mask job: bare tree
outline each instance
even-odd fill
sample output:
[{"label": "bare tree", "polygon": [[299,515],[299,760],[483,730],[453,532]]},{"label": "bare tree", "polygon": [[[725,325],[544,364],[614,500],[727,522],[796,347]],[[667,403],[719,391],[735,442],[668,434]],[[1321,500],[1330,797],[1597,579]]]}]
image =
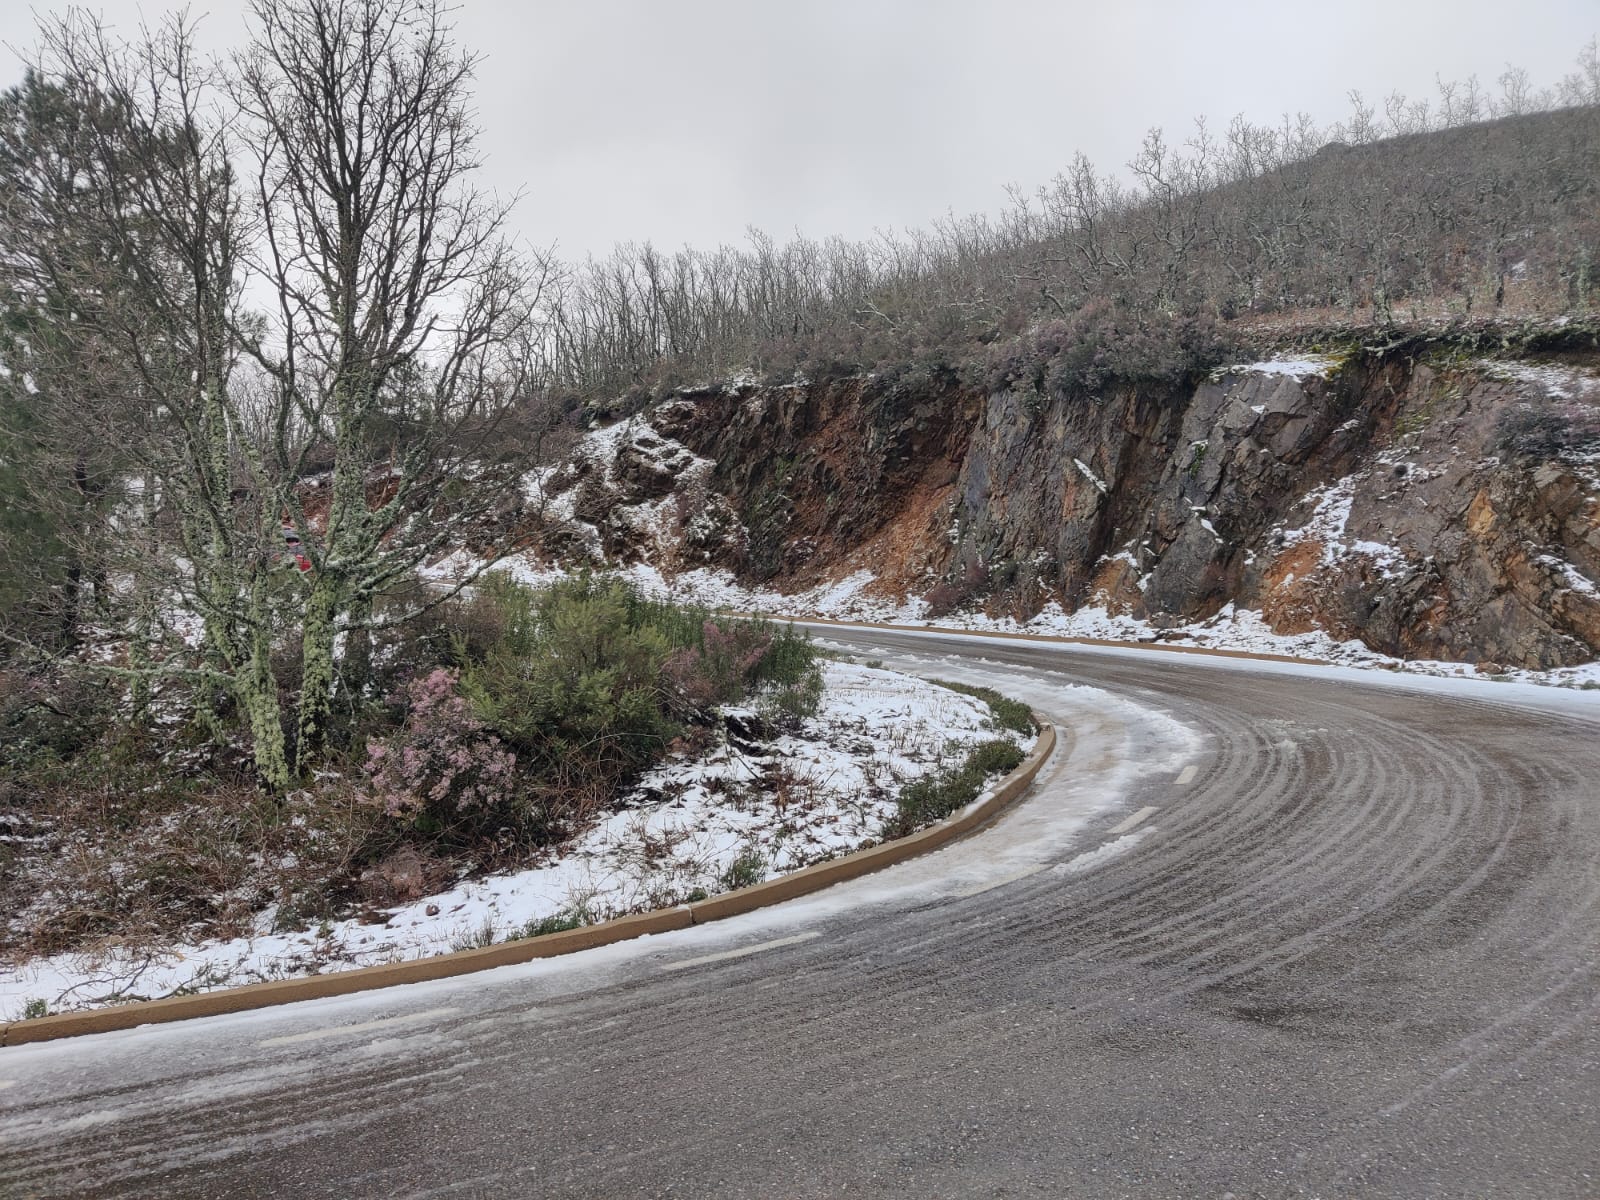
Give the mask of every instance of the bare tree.
[{"label": "bare tree", "polygon": [[[232,160],[232,122],[218,106],[215,72],[197,59],[187,18],[173,16],[130,43],[114,39],[93,19],[77,11],[44,25],[43,66],[75,112],[97,114],[74,134],[88,184],[75,205],[72,237],[45,242],[37,261],[74,315],[55,322],[55,361],[40,364],[77,380],[53,416],[59,430],[79,432],[116,448],[125,498],[111,508],[103,539],[112,551],[100,569],[130,581],[131,611],[110,630],[125,642],[136,709],[153,676],[181,674],[194,680],[200,719],[216,729],[218,701],[230,696],[246,718],[258,770],[272,787],[289,782],[284,736],[271,664],[274,617],[268,601],[272,507],[256,490],[238,487],[239,424],[231,393],[242,316],[240,254],[246,232]],[[166,613],[191,612],[201,619],[201,661],[187,664],[183,640],[163,633]]]},{"label": "bare tree", "polygon": [[[327,740],[339,664],[338,635],[352,634],[346,657],[360,689],[361,640],[370,624],[374,596],[452,542],[486,498],[491,467],[478,453],[523,382],[525,337],[542,279],[503,237],[508,206],[469,185],[477,161],[469,95],[474,59],[453,46],[441,0],[255,0],[255,41],[237,60],[234,94],[249,124],[263,237],[254,264],[277,295],[277,311],[252,353],[270,374],[278,393],[273,454],[278,475],[296,478],[313,444],[332,448],[332,474],[327,517],[313,529],[297,496],[289,504],[314,566],[304,613],[297,755],[304,767]],[[471,476],[467,498],[452,495]]]},{"label": "bare tree", "polygon": [[[34,157],[32,227],[5,227],[6,288],[52,319],[26,341],[27,380],[68,380],[51,421],[118,450],[115,476],[126,495],[100,523],[107,543],[126,552],[100,569],[134,581],[132,610],[114,632],[130,650],[127,672],[138,695],[155,675],[181,675],[194,684],[200,715],[215,726],[224,699],[244,716],[262,779],[281,790],[327,742],[337,682],[359,698],[376,597],[453,543],[497,503],[520,464],[494,442],[502,416],[522,403],[541,342],[532,322],[548,272],[541,261],[516,254],[501,235],[507,207],[467,186],[475,162],[468,100],[472,60],[452,48],[442,5],[414,0],[310,0],[270,5],[256,6],[256,39],[225,80],[195,57],[189,23],[175,17],[131,44],[116,41],[80,13],[45,25],[45,68],[74,119],[57,122],[70,147]],[[272,657],[283,636],[299,638],[301,693],[286,712]],[[168,614],[199,617],[198,647],[160,633]],[[315,567],[303,577],[282,551],[285,526]],[[332,465],[325,493],[305,479],[317,458]],[[273,314],[252,313],[247,297],[274,298]],[[7,369],[23,360],[8,344]]]},{"label": "bare tree", "polygon": [[1600,36],[1596,36],[1580,49],[1577,62],[1577,69],[1563,78],[1555,87],[1560,105],[1569,106],[1600,105]]}]

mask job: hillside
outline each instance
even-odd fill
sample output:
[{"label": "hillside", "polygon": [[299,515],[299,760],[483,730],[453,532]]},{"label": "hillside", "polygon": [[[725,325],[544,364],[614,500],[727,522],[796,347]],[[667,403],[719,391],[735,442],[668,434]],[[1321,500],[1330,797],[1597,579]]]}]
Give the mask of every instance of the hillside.
[{"label": "hillside", "polygon": [[1200,123],[1182,144],[1152,131],[1122,174],[1104,174],[1083,158],[999,216],[963,218],[868,244],[752,239],[749,247],[671,254],[631,245],[570,271],[551,310],[551,390],[576,446],[542,455],[526,500],[503,506],[492,544],[522,548],[547,565],[598,562],[727,570],[742,587],[792,594],[847,579],[934,619],[957,611],[1024,620],[1048,608],[1136,620],[1160,630],[1244,610],[1283,636],[1317,631],[1385,655],[1544,670],[1589,661],[1600,651],[1599,458],[1600,57],[1589,47],[1557,100],[1461,105],[1453,85],[1441,84],[1441,111],[1392,95],[1380,115],[1359,100],[1340,125],[1233,123],[1219,135]]},{"label": "hillside", "polygon": [[622,244],[607,258],[570,265],[546,302],[547,381],[554,394],[613,411],[632,409],[679,386],[723,380],[747,371],[768,382],[872,371],[934,370],[988,362],[1051,322],[1065,323],[1070,341],[1095,342],[1105,365],[1127,377],[1154,374],[1169,378],[1289,334],[1489,321],[1501,325],[1589,313],[1600,303],[1600,53],[1594,49],[1589,90],[1574,89],[1569,106],[1543,112],[1501,108],[1496,118],[1393,107],[1382,119],[1359,107],[1347,121],[1321,128],[1304,117],[1262,127],[1237,119],[1219,132],[1200,122],[1185,136],[1152,131],[1123,168],[1107,171],[1080,155],[1036,192],[1015,192],[999,214],[944,218],[929,229],[884,233],[869,242],[797,238],[784,244],[754,232],[744,245],[662,252],[648,244]]},{"label": "hillside", "polygon": [[1041,393],[1023,382],[990,388],[949,373],[885,372],[773,386],[746,381],[680,391],[636,420],[588,433],[563,465],[537,473],[540,484],[505,518],[536,557],[565,562],[647,562],[668,573],[706,565],[726,568],[747,584],[791,592],[868,570],[880,595],[923,598],[932,617],[963,607],[1024,618],[1053,602],[1069,612],[1087,605],[1165,625],[1209,617],[1230,604],[1255,611],[1279,634],[1318,629],[1392,655],[1544,669],[1592,660],[1600,647],[1600,361],[1592,332],[1563,323],[1513,353],[1491,350],[1487,339],[1389,334],[1382,345],[1347,342],[1315,352],[1223,365],[1194,383],[1112,382],[1095,391]]}]

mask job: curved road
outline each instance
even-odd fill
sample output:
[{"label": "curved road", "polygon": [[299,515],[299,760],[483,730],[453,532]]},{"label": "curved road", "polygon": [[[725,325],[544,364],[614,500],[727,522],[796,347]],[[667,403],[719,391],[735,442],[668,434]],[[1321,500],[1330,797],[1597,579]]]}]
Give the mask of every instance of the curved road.
[{"label": "curved road", "polygon": [[1600,1195],[1600,711],[1596,698],[1476,683],[1436,690],[1346,672],[965,638],[827,630],[825,636],[916,671],[993,682],[1071,731],[1031,796],[991,829],[917,862],[733,921],[484,975],[253,1014],[0,1051],[0,1196],[392,1196],[1575,1197]]}]

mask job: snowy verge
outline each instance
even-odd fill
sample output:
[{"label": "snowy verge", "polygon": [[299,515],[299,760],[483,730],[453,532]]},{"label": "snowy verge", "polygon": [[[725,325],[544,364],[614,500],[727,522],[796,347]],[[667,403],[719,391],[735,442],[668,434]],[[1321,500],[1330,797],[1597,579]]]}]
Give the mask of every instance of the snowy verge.
[{"label": "snowy verge", "polygon": [[[1163,629],[1126,615],[1111,614],[1104,608],[1086,607],[1069,614],[1052,602],[1027,623],[986,617],[981,614],[958,614],[940,620],[939,626],[973,632],[1004,632],[1146,644],[1157,644],[1286,656],[1345,666],[1438,677],[1484,678],[1473,665],[1443,660],[1401,659],[1375,652],[1356,639],[1339,640],[1320,630],[1294,634],[1275,634],[1256,611],[1229,604],[1209,619]],[[1512,669],[1493,674],[1493,679],[1567,688],[1600,687],[1600,661],[1544,671]]]},{"label": "snowy verge", "polygon": [[561,920],[589,922],[698,899],[876,843],[904,785],[963,761],[971,746],[993,739],[1026,740],[995,725],[987,705],[975,698],[908,676],[854,663],[824,661],[822,699],[817,712],[792,733],[773,734],[755,709],[726,709],[718,744],[699,757],[671,760],[649,773],[609,814],[545,862],[517,872],[483,878],[381,913],[381,925],[345,919],[303,933],[271,933],[268,913],[253,936],[132,954],[117,948],[34,959],[0,973],[0,1021],[24,1017],[32,1000],[55,1013],[419,958],[516,937],[542,922]]},{"label": "snowy verge", "polygon": [[[1320,630],[1296,634],[1275,634],[1258,612],[1229,604],[1208,619],[1166,628],[1090,605],[1068,613],[1053,601],[1026,622],[972,612],[952,613],[931,621],[926,603],[918,597],[895,602],[877,592],[874,574],[862,569],[839,581],[788,595],[744,588],[727,571],[701,568],[668,577],[650,564],[617,567],[617,573],[648,594],[680,602],[745,613],[909,625],[981,633],[1013,633],[1226,650],[1304,658],[1338,665],[1433,676],[1483,678],[1473,665],[1443,660],[1402,659],[1375,652],[1357,640],[1339,640]],[[1509,669],[1493,674],[1494,679],[1569,688],[1600,688],[1599,661],[1543,671]],[[1313,533],[1326,536],[1330,544],[1343,536],[1348,511],[1347,480],[1318,491]],[[552,582],[565,572],[512,558],[495,566],[532,585]],[[1334,552],[1360,552],[1386,567],[1394,548],[1364,542],[1338,543]],[[432,570],[436,578],[449,580],[464,563],[446,560]]]}]

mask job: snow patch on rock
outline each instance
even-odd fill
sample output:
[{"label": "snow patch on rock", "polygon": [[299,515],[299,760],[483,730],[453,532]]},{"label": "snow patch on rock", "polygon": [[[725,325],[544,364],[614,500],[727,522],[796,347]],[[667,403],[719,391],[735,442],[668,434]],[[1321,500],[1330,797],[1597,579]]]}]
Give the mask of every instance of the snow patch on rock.
[{"label": "snow patch on rock", "polygon": [[1520,383],[1549,398],[1569,400],[1582,399],[1600,399],[1600,374],[1591,368],[1549,363],[1510,362],[1497,360],[1480,360],[1476,365],[1489,377]]},{"label": "snow patch on rock", "polygon": [[1089,466],[1080,459],[1074,458],[1073,462],[1080,473],[1104,496],[1108,491],[1106,484],[1091,470]]},{"label": "snow patch on rock", "polygon": [[1311,354],[1298,356],[1280,355],[1267,360],[1244,364],[1237,364],[1224,368],[1221,374],[1285,376],[1298,380],[1310,378],[1328,378],[1337,372],[1343,361],[1339,356]]},{"label": "snow patch on rock", "polygon": [[1538,555],[1537,562],[1561,575],[1567,588],[1593,601],[1600,602],[1600,588],[1571,563],[1553,555]]},{"label": "snow patch on rock", "polygon": [[1351,475],[1309,492],[1301,503],[1312,507],[1311,517],[1301,527],[1283,532],[1283,542],[1286,547],[1315,539],[1321,546],[1320,565],[1332,567],[1349,554],[1362,555],[1371,560],[1385,578],[1403,577],[1408,571],[1408,561],[1404,553],[1394,545],[1349,537],[1347,531],[1357,483],[1365,476]]}]

